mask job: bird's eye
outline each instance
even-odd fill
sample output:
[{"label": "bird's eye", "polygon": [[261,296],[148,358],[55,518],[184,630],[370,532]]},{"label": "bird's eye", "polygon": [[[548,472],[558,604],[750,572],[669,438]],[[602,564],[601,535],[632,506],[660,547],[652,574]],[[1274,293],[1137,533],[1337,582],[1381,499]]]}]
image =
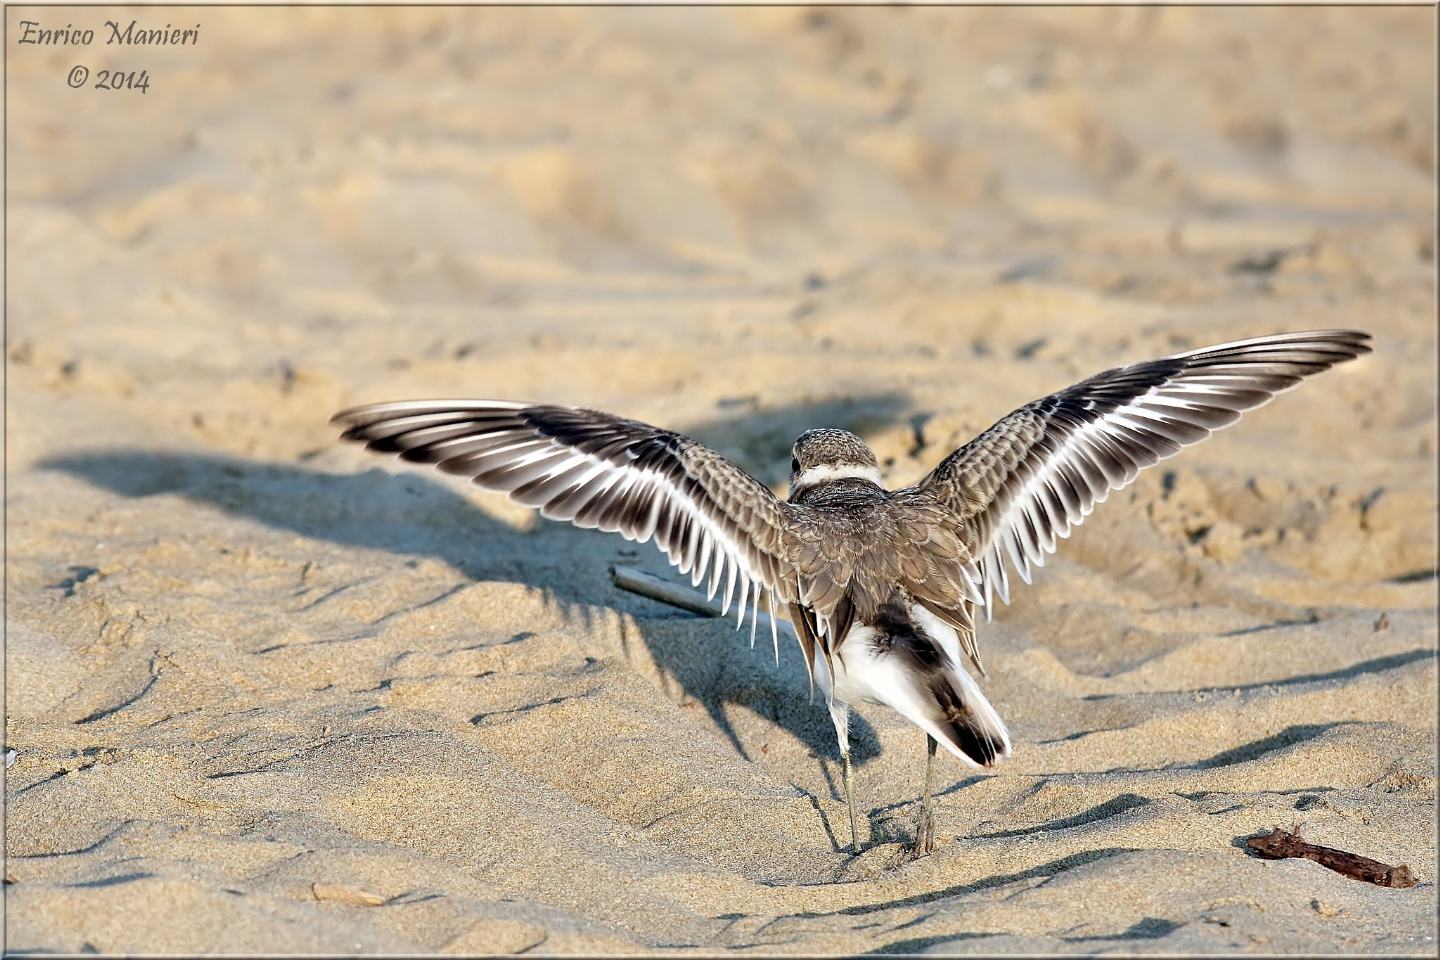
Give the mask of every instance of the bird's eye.
[{"label": "bird's eye", "polygon": [[799,463],[798,458],[792,457],[791,466],[791,470],[793,474],[799,471]]}]

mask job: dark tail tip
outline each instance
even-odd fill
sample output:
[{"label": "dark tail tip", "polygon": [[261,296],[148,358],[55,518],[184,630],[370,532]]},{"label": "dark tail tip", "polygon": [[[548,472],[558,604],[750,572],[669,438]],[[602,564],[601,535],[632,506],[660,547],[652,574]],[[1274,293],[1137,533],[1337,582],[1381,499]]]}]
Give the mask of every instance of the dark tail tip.
[{"label": "dark tail tip", "polygon": [[999,759],[1009,753],[1007,745],[990,731],[976,726],[969,717],[946,720],[943,727],[949,735],[951,743],[973,761],[982,766],[992,766]]}]

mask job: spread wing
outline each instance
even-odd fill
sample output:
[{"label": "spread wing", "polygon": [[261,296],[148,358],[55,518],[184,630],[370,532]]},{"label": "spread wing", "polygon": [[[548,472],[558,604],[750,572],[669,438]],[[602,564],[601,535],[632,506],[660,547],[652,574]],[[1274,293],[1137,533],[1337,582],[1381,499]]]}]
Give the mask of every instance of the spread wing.
[{"label": "spread wing", "polygon": [[408,461],[433,464],[444,472],[466,476],[483,488],[507,493],[513,500],[539,510],[547,518],[614,533],[639,543],[653,539],[670,560],[698,586],[706,577],[711,598],[725,581],[723,612],[727,614],[738,584],[737,630],[750,600],[752,645],[761,591],[769,593],[772,639],[778,646],[773,613],[775,600],[790,600],[796,578],[783,553],[792,509],[728,459],[685,436],[594,410],[487,400],[381,402],[336,413],[331,422],[345,428],[341,438]]},{"label": "spread wing", "polygon": [[911,490],[935,496],[961,517],[960,537],[978,561],[987,620],[991,614],[993,593],[1010,602],[1006,559],[1027,584],[1035,567],[1112,491],[1128,485],[1142,469],[1238,420],[1242,412],[1259,406],[1313,374],[1370,351],[1366,332],[1337,330],[1293,333],[1228,343],[1110,370],[1019,408],[949,456]]}]

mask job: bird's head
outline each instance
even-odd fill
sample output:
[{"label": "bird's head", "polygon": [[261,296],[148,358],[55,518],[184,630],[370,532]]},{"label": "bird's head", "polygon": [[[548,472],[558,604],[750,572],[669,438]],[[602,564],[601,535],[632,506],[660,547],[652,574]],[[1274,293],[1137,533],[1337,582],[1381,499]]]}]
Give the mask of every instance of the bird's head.
[{"label": "bird's head", "polygon": [[881,482],[878,462],[870,447],[858,435],[839,429],[824,428],[809,430],[801,434],[795,442],[792,453],[790,484],[792,493],[799,488],[823,482],[846,479],[862,479],[880,486]]}]

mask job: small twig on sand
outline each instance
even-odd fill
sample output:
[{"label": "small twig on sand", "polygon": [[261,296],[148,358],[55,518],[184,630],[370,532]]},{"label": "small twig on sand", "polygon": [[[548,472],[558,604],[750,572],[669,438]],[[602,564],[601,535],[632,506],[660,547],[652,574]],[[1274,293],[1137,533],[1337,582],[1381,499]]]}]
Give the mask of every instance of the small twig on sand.
[{"label": "small twig on sand", "polygon": [[[632,567],[616,565],[610,568],[613,583],[620,588],[678,608],[705,616],[721,617],[722,603],[717,599],[708,598],[700,591],[648,573]],[[757,628],[768,636],[770,628],[770,617],[762,612],[758,617]],[[793,629],[786,620],[776,618],[776,625],[781,632],[788,635]],[[737,610],[732,606],[729,616],[734,617]],[[744,615],[748,618],[751,613],[747,610]]]},{"label": "small twig on sand", "polygon": [[1407,865],[1392,866],[1351,853],[1306,842],[1297,833],[1274,828],[1270,833],[1253,836],[1246,841],[1247,847],[1266,859],[1304,858],[1312,860],[1332,870],[1349,877],[1385,887],[1408,888],[1417,884]]},{"label": "small twig on sand", "polygon": [[386,898],[365,888],[348,884],[317,883],[312,883],[312,893],[317,900],[336,902],[359,906],[380,906],[386,904]]}]

